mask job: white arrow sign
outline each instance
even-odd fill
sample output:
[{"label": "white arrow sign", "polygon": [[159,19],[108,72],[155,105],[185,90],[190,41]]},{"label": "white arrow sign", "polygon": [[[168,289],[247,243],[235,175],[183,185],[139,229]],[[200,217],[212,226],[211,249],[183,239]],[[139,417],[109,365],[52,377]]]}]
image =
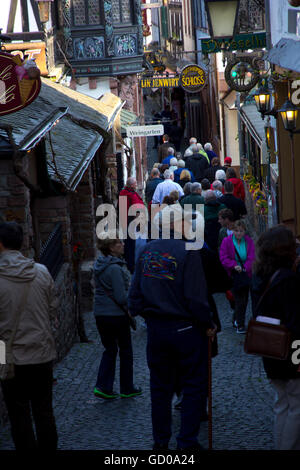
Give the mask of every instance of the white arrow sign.
[{"label": "white arrow sign", "polygon": [[146,137],[163,135],[164,133],[164,126],[162,125],[148,125],[150,126],[144,125],[146,126],[131,126],[126,128],[127,137]]}]

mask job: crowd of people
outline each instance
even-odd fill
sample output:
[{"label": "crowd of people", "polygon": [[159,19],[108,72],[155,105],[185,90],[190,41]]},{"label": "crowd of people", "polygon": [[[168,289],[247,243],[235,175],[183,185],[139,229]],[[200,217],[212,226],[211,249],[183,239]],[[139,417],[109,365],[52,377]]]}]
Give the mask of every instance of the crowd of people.
[{"label": "crowd of people", "polygon": [[[145,237],[133,239],[129,236],[124,240],[108,232],[98,235],[99,255],[94,265],[95,292],[94,301],[95,320],[104,350],[95,382],[94,396],[103,400],[113,400],[119,397],[129,399],[143,394],[142,389],[134,383],[134,374],[131,330],[136,328],[135,316],[141,316],[147,327],[147,361],[150,372],[151,406],[154,450],[168,449],[171,433],[173,399],[177,397],[176,407],[181,411],[181,425],[177,440],[177,449],[184,451],[202,450],[198,437],[201,421],[208,419],[207,411],[209,360],[209,351],[214,355],[218,354],[217,336],[222,328],[213,294],[225,294],[232,310],[232,325],[238,335],[247,333],[246,310],[251,293],[253,316],[262,315],[277,318],[288,327],[294,339],[300,339],[300,280],[297,268],[296,242],[292,232],[284,226],[273,227],[261,235],[255,244],[247,230],[244,184],[232,167],[231,157],[226,157],[223,166],[209,142],[202,146],[193,136],[182,156],[169,141],[169,137],[164,135],[142,197],[138,192],[136,178],[129,177],[120,195],[126,198],[126,217],[119,222],[125,232],[131,220],[127,213],[133,204],[149,212],[150,224],[158,224],[159,236],[152,240],[150,231]],[[0,223],[0,338],[8,341],[18,309],[23,308],[11,352],[15,365],[15,377],[1,381],[4,398],[8,409],[13,439],[17,450],[41,449],[50,451],[57,449],[57,435],[52,406],[52,371],[55,354],[50,322],[57,306],[51,277],[46,268],[20,255],[23,236],[21,226],[12,222]],[[263,359],[265,370],[276,390],[275,417],[275,449],[300,449],[300,374],[290,357],[286,360]],[[203,239],[200,249],[187,249],[186,243],[195,223],[202,227]],[[114,390],[117,354],[120,358],[120,393]],[[169,211],[169,237],[163,237],[164,211]],[[269,290],[263,302],[257,302],[267,286]],[[184,215],[186,208],[192,216],[187,220]],[[24,393],[24,381],[31,383]],[[32,406],[35,433],[30,412]],[[153,219],[151,209],[155,206],[156,210]]]},{"label": "crowd of people", "polygon": [[[244,186],[231,164],[231,158],[226,156],[223,167],[209,142],[203,146],[192,137],[183,155],[171,146],[168,135],[164,135],[162,144],[158,148],[158,162],[154,164],[145,186],[145,204],[148,210],[151,223],[158,223],[162,229],[163,217],[157,217],[157,210],[161,216],[166,210],[173,214],[169,220],[170,238],[166,239],[161,235],[152,241],[150,236],[138,250],[137,243],[125,241],[124,257],[135,259],[127,302],[129,315],[142,316],[147,326],[147,360],[150,373],[150,382],[154,449],[167,449],[172,432],[171,428],[173,399],[177,397],[174,407],[181,410],[181,427],[177,439],[178,449],[202,449],[198,437],[200,422],[207,419],[208,369],[208,343],[212,341],[214,355],[218,353],[217,333],[222,329],[213,293],[224,292],[232,309],[232,325],[237,334],[246,334],[246,312],[250,293],[253,298],[253,316],[257,315],[255,308],[258,294],[265,285],[268,276],[278,268],[289,271],[282,275],[282,284],[292,277],[295,283],[300,283],[292,262],[296,257],[296,249],[291,243],[292,233],[284,226],[269,230],[258,239],[257,246],[260,254],[256,258],[255,245],[247,230],[247,215]],[[276,430],[275,445],[277,449],[300,449],[300,402],[293,395],[299,388],[300,382],[288,358],[277,371],[276,363],[265,361],[267,376],[271,378],[278,395],[275,411]],[[196,223],[203,224],[204,242],[201,249],[188,251],[185,244],[186,234],[189,229],[183,217],[185,207],[193,213],[202,212]],[[290,328],[295,338],[300,332],[300,314],[298,306],[288,319]],[[274,262],[266,277],[262,263],[258,259],[263,256]],[[266,233],[274,242],[274,250],[268,253],[266,246],[262,241]],[[133,190],[136,180],[129,178],[124,190]],[[141,393],[140,389],[132,385],[134,396]],[[253,274],[261,280],[253,286],[252,279]],[[287,314],[278,313],[286,325]],[[151,219],[153,205],[156,209],[155,218]],[[121,344],[119,348],[120,358],[123,353]],[[288,252],[289,256],[285,260],[283,254]],[[177,237],[180,231],[184,238]],[[277,248],[275,240],[279,235]],[[290,250],[283,243],[291,245]],[[132,257],[131,249],[136,251]]]}]

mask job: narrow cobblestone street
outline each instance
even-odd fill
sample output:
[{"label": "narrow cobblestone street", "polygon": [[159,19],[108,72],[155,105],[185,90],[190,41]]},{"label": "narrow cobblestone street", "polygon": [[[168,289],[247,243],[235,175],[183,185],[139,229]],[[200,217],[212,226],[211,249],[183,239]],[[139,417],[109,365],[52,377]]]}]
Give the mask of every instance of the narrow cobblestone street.
[{"label": "narrow cobblestone street", "polygon": [[[143,395],[132,399],[118,399],[114,401],[104,401],[94,398],[93,391],[102,349],[92,312],[84,316],[89,337],[94,343],[86,344],[76,343],[63,361],[56,366],[55,375],[58,381],[54,388],[54,404],[59,436],[59,450],[147,450],[152,448],[151,413],[148,369],[146,362],[146,331],[142,319],[138,319],[138,329],[133,335],[133,341],[135,365],[135,383],[143,388]],[[247,356],[243,351],[244,335],[237,335],[231,325],[231,313],[224,295],[218,294],[216,298],[222,324],[222,332],[218,335],[219,347],[219,355],[213,359],[213,448],[217,450],[268,450],[273,448],[272,435],[272,410],[273,392],[267,381],[260,358]],[[0,450],[13,449],[8,426],[0,432]],[[173,410],[173,436],[169,448],[176,449],[175,437],[179,426],[180,411]],[[208,423],[202,423],[200,434],[200,442],[207,448]],[[119,390],[117,369],[115,389]]]}]

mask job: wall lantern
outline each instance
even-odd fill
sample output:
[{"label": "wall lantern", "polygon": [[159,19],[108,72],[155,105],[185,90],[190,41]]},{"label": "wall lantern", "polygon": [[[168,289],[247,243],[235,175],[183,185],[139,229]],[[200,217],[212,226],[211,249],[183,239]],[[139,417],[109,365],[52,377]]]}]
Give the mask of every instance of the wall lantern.
[{"label": "wall lantern", "polygon": [[271,97],[271,93],[268,89],[266,85],[264,85],[259,88],[254,94],[255,104],[256,102],[257,109],[261,114],[263,120],[266,115],[268,116],[272,116],[276,118],[277,118],[278,112],[275,108],[271,109],[270,110],[271,100],[270,102]]},{"label": "wall lantern", "polygon": [[289,132],[290,136],[291,148],[292,175],[293,185],[293,193],[294,215],[294,233],[297,238],[298,232],[298,228],[297,205],[296,190],[295,167],[294,137],[294,134],[300,134],[300,129],[296,129],[296,125],[298,113],[298,109],[288,98],[282,107],[282,108],[278,110],[282,117],[283,123],[285,130]]},{"label": "wall lantern", "polygon": [[298,114],[298,109],[288,98],[286,101],[278,112],[280,112],[283,122],[284,128],[291,133],[296,133],[299,131],[295,131],[296,127],[296,123]]},{"label": "wall lantern", "polygon": [[208,22],[209,33],[212,38],[232,38],[236,33],[238,22],[238,16],[239,6],[240,0],[205,0],[205,4]]},{"label": "wall lantern", "polygon": [[39,15],[41,23],[45,23],[49,21],[50,3],[54,1],[55,0],[34,0],[37,2],[39,11]]}]

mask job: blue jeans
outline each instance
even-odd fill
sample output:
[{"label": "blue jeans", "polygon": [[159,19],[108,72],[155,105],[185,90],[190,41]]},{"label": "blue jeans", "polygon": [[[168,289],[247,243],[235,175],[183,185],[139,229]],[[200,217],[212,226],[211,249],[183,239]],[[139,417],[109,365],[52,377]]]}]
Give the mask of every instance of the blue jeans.
[{"label": "blue jeans", "polygon": [[123,316],[96,316],[96,322],[102,343],[105,349],[103,353],[99,368],[96,387],[104,391],[110,392],[113,390],[113,386],[115,375],[116,359],[119,351],[120,363],[120,393],[130,393],[133,388],[133,357],[130,327],[128,319],[125,315]]},{"label": "blue jeans", "polygon": [[172,398],[179,380],[180,385],[183,395],[181,410],[181,427],[177,439],[178,448],[189,448],[198,444],[198,436],[203,406],[207,396],[208,374],[208,341],[206,336],[186,321],[168,320],[156,320],[148,317],[147,322],[148,335],[147,354],[148,366],[150,370],[150,381],[152,408],[153,439],[155,443],[166,447],[171,437],[172,405]]}]

